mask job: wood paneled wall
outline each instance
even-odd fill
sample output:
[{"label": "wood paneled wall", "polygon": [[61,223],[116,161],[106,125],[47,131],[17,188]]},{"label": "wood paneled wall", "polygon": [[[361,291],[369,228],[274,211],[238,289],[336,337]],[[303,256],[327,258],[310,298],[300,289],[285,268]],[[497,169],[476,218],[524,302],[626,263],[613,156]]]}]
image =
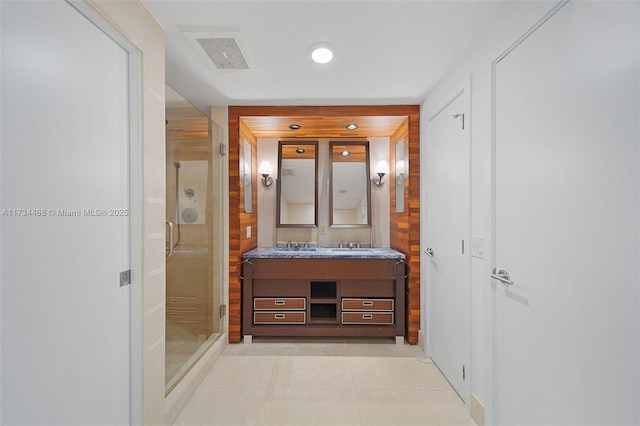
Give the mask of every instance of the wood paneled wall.
[{"label": "wood paneled wall", "polygon": [[[418,105],[391,105],[388,106],[229,106],[229,217],[230,229],[229,323],[229,342],[234,343],[242,341],[241,318],[242,308],[241,283],[237,275],[237,267],[242,258],[243,253],[257,246],[257,160],[257,149],[254,149],[253,198],[254,208],[251,214],[244,214],[242,181],[240,175],[241,143],[244,137],[257,148],[256,138],[249,128],[241,124],[241,117],[366,117],[387,116],[406,117],[406,130],[408,137],[408,157],[410,162],[409,181],[407,188],[407,208],[403,214],[395,214],[395,193],[391,197],[391,230],[390,243],[391,247],[404,253],[412,270],[407,281],[407,341],[411,344],[417,344],[420,319],[420,264],[419,231],[420,227],[419,204],[419,156],[420,138]],[[246,239],[246,225],[252,226],[252,238]],[[395,145],[392,137],[390,163],[393,164],[394,150]],[[311,136],[319,138],[328,136],[320,132]],[[395,181],[387,180],[388,184],[395,186]],[[399,129],[394,136],[398,136]]]},{"label": "wood paneled wall", "polygon": [[[257,139],[246,126],[241,123],[238,116],[233,116],[229,114],[229,213],[229,235],[230,239],[229,262],[229,342],[238,344],[242,338],[241,328],[242,316],[242,301],[241,282],[238,276],[238,268],[242,258],[242,254],[257,247],[258,228],[257,185]],[[243,156],[243,142],[245,138],[252,146],[252,206],[251,213],[245,213],[244,192],[244,180],[240,175],[240,160]],[[251,226],[251,236],[247,238],[247,226]]]},{"label": "wood paneled wall", "polygon": [[[409,344],[417,344],[420,324],[420,193],[419,185],[420,161],[419,151],[420,145],[419,137],[420,133],[419,124],[419,109],[417,106],[415,111],[409,115],[407,121],[390,137],[390,175],[388,181],[391,186],[390,191],[390,243],[391,247],[405,254],[410,268],[410,273],[407,279],[406,310],[406,337]],[[404,138],[405,142],[405,154],[408,159],[409,174],[403,187],[405,204],[404,212],[396,213],[395,147],[397,142]]]}]

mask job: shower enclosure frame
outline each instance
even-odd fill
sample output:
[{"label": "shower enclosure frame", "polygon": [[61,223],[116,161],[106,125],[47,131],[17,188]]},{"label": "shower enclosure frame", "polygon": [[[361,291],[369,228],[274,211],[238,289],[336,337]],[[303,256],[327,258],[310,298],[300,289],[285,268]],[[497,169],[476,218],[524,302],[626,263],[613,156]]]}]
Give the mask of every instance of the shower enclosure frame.
[{"label": "shower enclosure frame", "polygon": [[[224,332],[224,318],[217,314],[223,304],[223,273],[215,270],[221,261],[215,260],[215,256],[222,256],[222,246],[213,239],[222,224],[218,205],[222,203],[221,178],[222,167],[218,151],[212,149],[213,143],[222,137],[222,128],[203,115],[198,126],[200,131],[193,133],[194,138],[189,139],[187,125],[183,122],[179,127],[174,125],[169,117],[167,129],[167,157],[166,161],[167,183],[167,221],[168,227],[166,269],[166,351],[165,382],[167,396]],[[186,178],[189,166],[204,161],[208,164],[199,187],[193,186]],[[184,200],[206,199],[198,208],[198,214],[184,218]],[[196,275],[202,286],[197,295],[190,281]],[[193,335],[193,340],[172,340],[172,333],[182,336]],[[184,354],[172,353],[173,349],[184,350],[189,344],[195,349]],[[179,328],[175,327],[177,319],[185,319]],[[188,289],[186,293],[178,294],[176,288]],[[206,135],[202,126],[206,120]],[[182,268],[182,272],[176,272],[175,267]],[[186,274],[184,278],[177,278],[182,274]],[[175,179],[171,179],[173,170]],[[185,359],[179,359],[183,354]]]}]

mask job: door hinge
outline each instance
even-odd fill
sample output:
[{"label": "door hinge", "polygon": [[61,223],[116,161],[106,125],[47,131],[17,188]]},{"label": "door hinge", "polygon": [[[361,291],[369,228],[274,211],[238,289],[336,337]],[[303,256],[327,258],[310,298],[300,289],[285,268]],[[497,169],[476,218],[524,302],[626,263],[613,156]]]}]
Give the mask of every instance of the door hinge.
[{"label": "door hinge", "polygon": [[459,118],[461,118],[461,129],[463,129],[464,131],[465,125],[465,114],[463,113],[457,113],[453,115],[453,117],[454,119]]},{"label": "door hinge", "polygon": [[461,243],[461,253],[464,254],[465,252],[465,247],[464,240],[462,240]]},{"label": "door hinge", "polygon": [[466,378],[465,367],[463,364],[462,369],[462,377],[464,381]]},{"label": "door hinge", "polygon": [[226,305],[220,305],[219,310],[219,317],[222,318],[226,315]]}]

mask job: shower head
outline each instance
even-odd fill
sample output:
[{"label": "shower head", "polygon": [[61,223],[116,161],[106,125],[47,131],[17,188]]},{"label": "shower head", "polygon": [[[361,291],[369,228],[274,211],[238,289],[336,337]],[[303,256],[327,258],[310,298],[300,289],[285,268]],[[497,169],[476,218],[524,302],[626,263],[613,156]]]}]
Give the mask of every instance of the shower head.
[{"label": "shower head", "polygon": [[176,168],[180,168],[181,166],[180,162],[174,162],[173,164]]}]

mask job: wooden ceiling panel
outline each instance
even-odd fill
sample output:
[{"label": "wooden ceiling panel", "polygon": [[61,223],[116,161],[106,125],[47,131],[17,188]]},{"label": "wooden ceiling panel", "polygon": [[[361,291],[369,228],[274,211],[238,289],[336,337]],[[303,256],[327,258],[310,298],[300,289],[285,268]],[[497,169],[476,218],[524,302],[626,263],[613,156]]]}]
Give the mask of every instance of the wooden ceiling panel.
[{"label": "wooden ceiling panel", "polygon": [[[240,119],[256,137],[275,138],[357,138],[380,137],[390,137],[404,122],[407,116],[341,116],[337,117],[327,116],[242,116]],[[358,128],[354,130],[349,130],[345,127],[349,124],[357,124]],[[288,127],[294,123],[300,126],[300,130],[292,130]]]}]

